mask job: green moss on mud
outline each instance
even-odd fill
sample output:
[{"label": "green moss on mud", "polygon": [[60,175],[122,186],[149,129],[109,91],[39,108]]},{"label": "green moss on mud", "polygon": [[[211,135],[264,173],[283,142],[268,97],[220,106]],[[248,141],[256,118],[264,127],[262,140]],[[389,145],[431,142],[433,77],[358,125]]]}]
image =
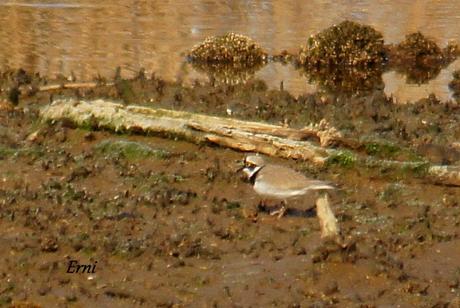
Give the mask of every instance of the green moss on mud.
[{"label": "green moss on mud", "polygon": [[364,147],[367,154],[370,155],[386,158],[390,158],[395,156],[397,153],[401,151],[400,147],[397,146],[393,144],[389,143],[369,142],[370,143],[365,143]]},{"label": "green moss on mud", "polygon": [[330,156],[327,160],[327,165],[338,165],[338,166],[347,168],[351,167],[355,165],[357,158],[352,152],[344,150]]},{"label": "green moss on mud", "polygon": [[412,175],[416,177],[422,177],[427,175],[431,163],[424,161],[420,162],[418,162],[408,163],[404,165],[402,169],[403,173],[406,173]]},{"label": "green moss on mud", "polygon": [[18,151],[19,150],[13,149],[11,148],[6,146],[0,145],[0,159],[4,159],[11,156],[15,155]]},{"label": "green moss on mud", "polygon": [[39,147],[38,146],[19,148],[15,148],[3,145],[0,144],[0,160],[2,159],[6,159],[12,157],[18,157],[27,156],[31,157],[36,158],[42,157],[44,154],[43,150]]},{"label": "green moss on mud", "polygon": [[124,140],[105,140],[94,146],[96,151],[105,155],[114,156],[116,157],[121,156],[129,160],[134,160],[152,157],[159,159],[168,159],[172,155],[168,151],[160,149],[154,149],[142,143]]}]

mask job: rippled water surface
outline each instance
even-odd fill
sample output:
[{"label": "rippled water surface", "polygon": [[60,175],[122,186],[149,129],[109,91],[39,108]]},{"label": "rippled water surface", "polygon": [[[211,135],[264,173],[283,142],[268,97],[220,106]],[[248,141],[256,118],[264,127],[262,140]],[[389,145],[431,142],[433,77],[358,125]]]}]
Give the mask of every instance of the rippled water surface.
[{"label": "rippled water surface", "polygon": [[[130,75],[142,68],[168,79],[206,78],[184,63],[184,52],[210,35],[217,35],[229,31],[241,33],[251,37],[272,54],[286,49],[295,53],[307,37],[343,20],[348,19],[371,25],[383,34],[386,43],[396,43],[402,41],[407,33],[418,31],[433,39],[443,48],[449,40],[460,42],[460,1],[345,1],[341,3],[336,1],[213,1],[209,0],[149,1],[88,1],[0,1],[0,67],[22,68],[50,76],[58,74],[70,75],[72,71],[79,80],[91,79],[96,75],[112,77],[116,67],[121,66],[125,75]],[[441,99],[450,99],[447,83],[451,80],[453,71],[460,68],[460,61],[455,61],[427,84],[417,85],[407,85],[404,76],[394,72],[384,73],[385,93],[394,95],[399,101],[416,100],[433,92]],[[272,87],[278,87],[283,80],[285,89],[297,94],[315,91],[315,85],[310,84],[290,65],[269,64],[257,73],[257,77],[262,78]]]}]

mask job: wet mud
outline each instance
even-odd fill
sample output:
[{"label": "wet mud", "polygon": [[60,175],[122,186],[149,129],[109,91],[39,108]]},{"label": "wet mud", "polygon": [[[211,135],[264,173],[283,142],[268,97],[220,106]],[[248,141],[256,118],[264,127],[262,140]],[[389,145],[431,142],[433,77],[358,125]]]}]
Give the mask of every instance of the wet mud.
[{"label": "wet mud", "polygon": [[[50,124],[42,123],[38,117],[38,109],[58,97],[107,98],[129,104],[134,103],[274,123],[298,128],[324,120],[353,138],[382,140],[359,150],[382,158],[424,160],[455,166],[460,164],[459,107],[457,101],[441,102],[434,97],[404,105],[397,105],[378,88],[367,96],[318,93],[296,97],[283,90],[269,90],[263,81],[252,80],[244,84],[196,83],[190,86],[141,73],[131,81],[116,77],[112,86],[103,84],[90,88],[37,91],[40,85],[63,82],[20,71],[3,72],[0,120],[0,305],[18,307],[144,306],[149,307],[229,306],[246,307],[276,306],[287,307],[372,307],[376,306],[427,307],[453,307],[460,302],[460,260],[459,256],[460,189],[426,182],[412,173],[408,176],[390,176],[383,170],[377,172],[356,166],[344,156],[326,167],[316,167],[306,162],[272,158],[273,162],[289,166],[309,176],[335,183],[340,188],[330,197],[346,242],[344,247],[320,239],[320,229],[314,211],[303,212],[296,209],[297,202],[312,202],[308,199],[289,202],[290,210],[281,220],[268,214],[277,202],[262,205],[249,184],[236,172],[244,153],[208,145],[195,145],[184,141],[152,136],[116,134],[61,122]],[[93,274],[68,273],[70,260],[97,266]]]}]

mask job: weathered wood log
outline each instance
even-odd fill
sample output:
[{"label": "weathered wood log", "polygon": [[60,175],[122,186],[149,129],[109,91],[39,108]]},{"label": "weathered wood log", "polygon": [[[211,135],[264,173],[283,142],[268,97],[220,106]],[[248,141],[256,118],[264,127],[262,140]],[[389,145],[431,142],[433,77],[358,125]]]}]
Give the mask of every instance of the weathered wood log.
[{"label": "weathered wood log", "polygon": [[[94,126],[119,131],[150,133],[178,136],[198,143],[209,142],[247,152],[257,152],[273,156],[306,160],[318,165],[324,165],[326,162],[344,158],[343,151],[320,146],[310,141],[300,140],[298,131],[293,129],[264,123],[242,121],[230,118],[217,117],[187,112],[120,104],[101,100],[89,101],[80,101],[73,99],[67,100],[57,100],[41,110],[41,116],[47,121],[68,119],[80,126]],[[444,166],[432,165],[427,162],[408,162],[377,159],[371,156],[366,156],[351,152],[347,152],[345,158],[360,166],[372,168],[392,169],[403,172],[413,172],[418,176],[422,176],[438,184],[460,186],[460,168],[455,166]],[[290,136],[297,136],[291,140]]]},{"label": "weathered wood log", "polygon": [[[320,165],[324,164],[329,155],[328,150],[307,141],[298,141],[271,135],[271,131],[278,133],[284,129],[278,126],[254,122],[248,122],[227,118],[216,117],[186,112],[125,105],[99,100],[89,102],[73,100],[58,100],[41,110],[41,115],[45,120],[58,120],[67,119],[81,126],[94,126],[111,129],[117,131],[128,131],[149,133],[172,134],[196,142],[210,142],[219,144],[243,151],[259,152],[267,155],[308,160]],[[264,133],[255,133],[258,125]],[[249,131],[244,131],[247,126]]]}]

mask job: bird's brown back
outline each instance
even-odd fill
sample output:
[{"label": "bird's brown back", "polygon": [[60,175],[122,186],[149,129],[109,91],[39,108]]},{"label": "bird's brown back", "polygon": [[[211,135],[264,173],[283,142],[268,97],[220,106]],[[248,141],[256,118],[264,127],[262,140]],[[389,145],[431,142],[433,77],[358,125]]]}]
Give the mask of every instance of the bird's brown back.
[{"label": "bird's brown back", "polygon": [[328,184],[325,182],[307,178],[302,174],[292,169],[283,166],[267,164],[259,172],[257,176],[259,180],[263,180],[268,186],[272,186],[277,189],[296,190],[300,190],[304,189],[309,186],[320,183]]}]

